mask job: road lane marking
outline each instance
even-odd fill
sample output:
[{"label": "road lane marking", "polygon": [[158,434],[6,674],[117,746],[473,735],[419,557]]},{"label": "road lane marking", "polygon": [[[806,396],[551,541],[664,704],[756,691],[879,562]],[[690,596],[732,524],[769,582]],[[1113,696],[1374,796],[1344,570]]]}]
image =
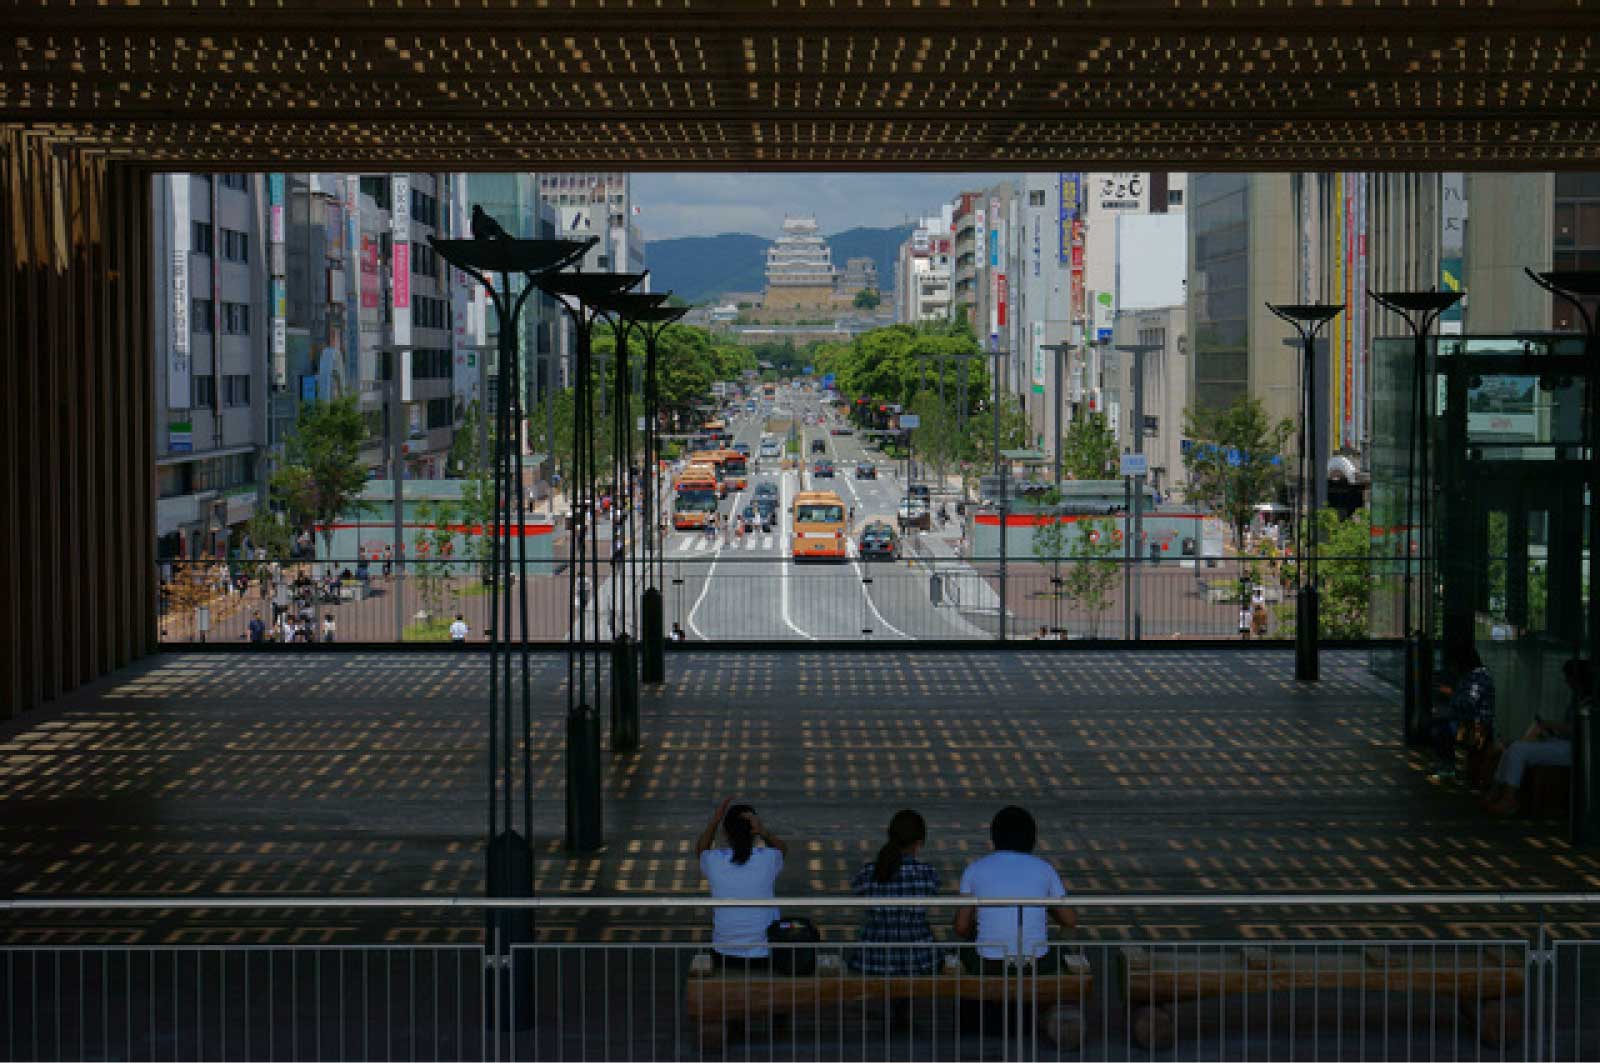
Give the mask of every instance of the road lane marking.
[{"label": "road lane marking", "polygon": [[783,473],[780,479],[780,508],[781,522],[780,533],[783,551],[780,560],[780,602],[782,619],[789,628],[809,640],[816,639],[793,622],[790,612],[790,581],[794,574],[795,564],[792,560],[792,534],[790,498],[789,488],[791,481],[788,473]]}]

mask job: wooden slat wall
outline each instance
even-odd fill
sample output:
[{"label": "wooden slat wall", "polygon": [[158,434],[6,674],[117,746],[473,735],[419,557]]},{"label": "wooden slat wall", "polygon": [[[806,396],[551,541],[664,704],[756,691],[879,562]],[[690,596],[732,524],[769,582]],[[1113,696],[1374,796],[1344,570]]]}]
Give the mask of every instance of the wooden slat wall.
[{"label": "wooden slat wall", "polygon": [[149,180],[145,174],[10,126],[0,130],[0,203],[5,224],[0,246],[0,517],[0,718],[16,716],[155,649],[154,566],[153,350],[148,300]]}]

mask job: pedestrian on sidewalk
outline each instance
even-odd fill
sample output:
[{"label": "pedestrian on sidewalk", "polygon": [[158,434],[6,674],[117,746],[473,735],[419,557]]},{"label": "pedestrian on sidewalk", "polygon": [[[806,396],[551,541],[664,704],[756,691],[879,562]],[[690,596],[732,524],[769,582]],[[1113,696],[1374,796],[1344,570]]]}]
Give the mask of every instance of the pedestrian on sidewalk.
[{"label": "pedestrian on sidewalk", "polygon": [[458,613],[449,629],[449,633],[452,643],[459,648],[464,646],[468,638],[469,628],[464,620],[463,615]]}]

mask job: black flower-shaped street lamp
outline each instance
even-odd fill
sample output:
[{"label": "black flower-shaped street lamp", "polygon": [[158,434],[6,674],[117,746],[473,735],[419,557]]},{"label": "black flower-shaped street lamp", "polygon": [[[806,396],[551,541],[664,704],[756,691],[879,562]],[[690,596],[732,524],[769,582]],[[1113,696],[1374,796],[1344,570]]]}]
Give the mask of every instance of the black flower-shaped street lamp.
[{"label": "black flower-shaped street lamp", "polygon": [[605,315],[603,300],[638,285],[646,274],[561,272],[540,275],[537,285],[560,302],[573,323],[575,340],[573,393],[574,407],[572,467],[565,478],[572,516],[570,533],[567,716],[568,743],[566,822],[566,845],[580,851],[594,851],[602,845],[601,779],[598,705],[602,694],[601,654],[611,655],[601,642],[602,614],[599,597],[601,566],[598,520],[598,431],[592,342],[595,326]]},{"label": "black flower-shaped street lamp", "polygon": [[[513,239],[477,207],[473,210],[474,239],[428,239],[441,258],[485,286],[498,317],[498,403],[493,461],[492,514],[485,532],[490,543],[490,559],[485,577],[491,588],[490,624],[489,804],[487,890],[489,897],[532,896],[532,859],[531,672],[527,639],[528,627],[525,493],[522,489],[524,425],[518,337],[521,311],[534,288],[532,278],[543,272],[560,269],[580,259],[595,241]],[[498,955],[531,935],[531,919],[525,911],[495,910],[488,919],[491,944]],[[512,666],[514,641],[518,646],[520,699],[515,696]],[[518,543],[514,582],[511,539]],[[513,592],[516,598],[518,628],[513,628]],[[520,291],[513,284],[513,278],[521,278]],[[520,829],[515,817],[520,804]]]},{"label": "black flower-shaped street lamp", "polygon": [[1318,645],[1319,606],[1316,565],[1317,540],[1314,498],[1308,497],[1308,485],[1314,484],[1313,477],[1326,474],[1315,468],[1316,406],[1315,339],[1319,330],[1345,309],[1344,304],[1268,304],[1269,310],[1295,328],[1303,344],[1303,361],[1297,482],[1296,556],[1299,579],[1296,614],[1296,679],[1313,682],[1319,678]]},{"label": "black flower-shaped street lamp", "polygon": [[[1403,734],[1413,745],[1427,741],[1431,715],[1434,601],[1436,588],[1433,547],[1431,452],[1432,396],[1429,368],[1429,338],[1440,316],[1463,298],[1461,292],[1369,292],[1370,299],[1399,316],[1411,331],[1414,340],[1409,406],[1405,509],[1398,528],[1402,532],[1403,568],[1402,628],[1405,641],[1403,671]],[[1412,605],[1418,585],[1421,593]]]}]

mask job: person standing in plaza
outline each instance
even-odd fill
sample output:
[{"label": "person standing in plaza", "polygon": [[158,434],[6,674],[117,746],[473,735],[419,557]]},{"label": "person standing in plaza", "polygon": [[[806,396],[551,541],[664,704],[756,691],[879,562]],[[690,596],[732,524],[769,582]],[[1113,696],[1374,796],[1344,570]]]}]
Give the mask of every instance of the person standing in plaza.
[{"label": "person standing in plaza", "polygon": [[252,643],[260,643],[266,640],[266,626],[261,617],[260,611],[252,613],[252,618],[247,626],[248,634],[248,640]]},{"label": "person standing in plaza", "polygon": [[465,646],[469,633],[469,628],[462,614],[458,613],[449,628],[449,635],[452,643],[459,648]]}]

